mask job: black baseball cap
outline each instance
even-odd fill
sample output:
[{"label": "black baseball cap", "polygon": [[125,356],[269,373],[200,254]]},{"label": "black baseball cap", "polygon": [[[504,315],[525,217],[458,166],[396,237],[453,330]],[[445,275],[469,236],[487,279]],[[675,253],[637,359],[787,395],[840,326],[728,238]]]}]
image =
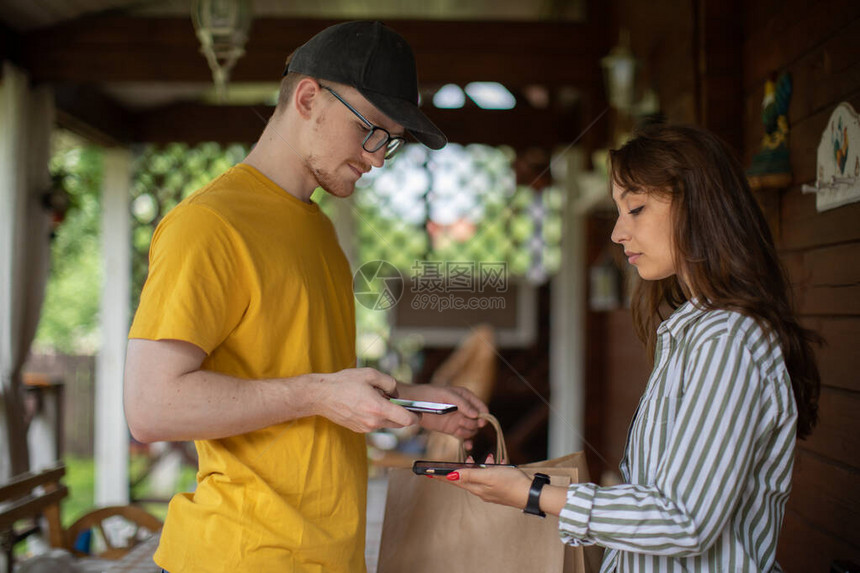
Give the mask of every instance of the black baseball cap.
[{"label": "black baseball cap", "polygon": [[324,29],[295,51],[284,73],[293,72],[354,87],[370,102],[384,114],[404,127],[420,142],[432,149],[441,149],[447,142],[446,136],[419,110],[416,67],[412,49],[400,35],[378,21],[355,21],[338,24]]}]

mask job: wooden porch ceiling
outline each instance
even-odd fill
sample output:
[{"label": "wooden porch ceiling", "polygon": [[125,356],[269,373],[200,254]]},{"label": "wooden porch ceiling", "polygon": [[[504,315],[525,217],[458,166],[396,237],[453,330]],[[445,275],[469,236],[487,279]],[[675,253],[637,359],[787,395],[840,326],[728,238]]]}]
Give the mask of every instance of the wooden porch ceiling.
[{"label": "wooden porch ceiling", "polygon": [[[124,101],[109,88],[144,84],[167,93],[179,86],[198,85],[202,94],[211,84],[211,74],[202,55],[189,17],[163,17],[102,16],[86,18],[21,33],[6,43],[5,54],[25,68],[33,81],[56,84],[59,118],[104,139],[118,142],[217,141],[254,141],[272,110],[265,104],[253,107],[209,105],[193,98],[152,105]],[[598,60],[608,52],[613,34],[608,31],[607,17],[589,13],[589,23],[549,22],[390,20],[385,21],[407,39],[415,51],[422,93],[429,94],[448,82],[462,85],[474,81],[498,81],[518,95],[518,107],[508,112],[482,110],[473,105],[459,110],[438,110],[425,102],[424,111],[445,131],[451,141],[548,147],[577,138],[580,129],[602,110],[604,98]],[[287,54],[335,20],[266,17],[254,21],[246,52],[233,70],[231,84],[271,82],[275,89]],[[546,88],[550,98],[543,109],[530,105],[520,91],[535,84]],[[559,93],[575,93],[577,97],[558,97]]]}]

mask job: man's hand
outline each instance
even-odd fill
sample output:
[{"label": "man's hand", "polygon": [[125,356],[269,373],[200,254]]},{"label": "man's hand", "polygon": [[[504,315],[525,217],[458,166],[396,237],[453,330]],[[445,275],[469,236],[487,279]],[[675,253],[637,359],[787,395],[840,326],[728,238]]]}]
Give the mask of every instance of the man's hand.
[{"label": "man's hand", "polygon": [[488,407],[468,389],[457,387],[443,387],[424,384],[420,385],[414,385],[398,383],[397,387],[400,397],[413,400],[419,400],[454,404],[458,406],[458,410],[449,414],[440,415],[428,414],[422,416],[420,424],[425,429],[446,433],[461,439],[466,440],[474,436],[478,429],[486,424],[486,420],[477,417],[482,413],[488,413]]},{"label": "man's hand", "polygon": [[372,368],[352,368],[329,374],[316,375],[318,384],[316,391],[314,411],[334,422],[356,432],[365,433],[382,428],[398,428],[419,423],[422,417],[389,402],[387,396],[398,396],[397,383],[393,378]]}]

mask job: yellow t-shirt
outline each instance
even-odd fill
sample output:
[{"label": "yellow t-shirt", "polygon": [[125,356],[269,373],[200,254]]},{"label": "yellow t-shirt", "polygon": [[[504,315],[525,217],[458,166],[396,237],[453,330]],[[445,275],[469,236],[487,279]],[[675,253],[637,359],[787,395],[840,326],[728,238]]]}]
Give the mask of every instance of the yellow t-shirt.
[{"label": "yellow t-shirt", "polygon": [[[175,207],[160,224],[152,240],[149,274],[129,337],[148,339],[177,339],[191,342],[208,353],[201,368],[247,379],[261,379],[338,371],[355,365],[355,321],[350,269],[329,219],[313,204],[307,204],[289,195],[253,168],[239,164]],[[364,572],[364,554],[367,469],[364,437],[321,417],[310,417],[225,439],[196,441],[199,463],[196,492],[176,495],[171,501],[155,562],[170,572]]]}]

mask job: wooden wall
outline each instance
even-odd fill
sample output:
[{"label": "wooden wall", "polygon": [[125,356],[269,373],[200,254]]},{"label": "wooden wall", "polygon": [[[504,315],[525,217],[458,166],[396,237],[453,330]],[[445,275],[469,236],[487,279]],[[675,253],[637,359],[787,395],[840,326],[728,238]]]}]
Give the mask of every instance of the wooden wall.
[{"label": "wooden wall", "polygon": [[804,323],[825,337],[827,344],[818,354],[823,384],[820,402],[819,424],[810,439],[799,442],[792,495],[789,501],[778,556],[786,572],[827,571],[834,559],[848,559],[860,564],[860,356],[856,345],[860,340],[860,203],[817,214],[814,196],[801,193],[800,185],[815,180],[817,146],[830,114],[839,102],[847,101],[860,110],[860,3],[855,0],[814,1],[792,0],[752,0],[742,12],[745,37],[743,48],[744,148],[747,165],[758,146],[763,131],[760,113],[764,82],[770,74],[787,70],[792,74],[794,84],[790,112],[793,183],[788,189],[763,191],[760,197],[775,230],[777,243],[795,288],[796,302]]},{"label": "wooden wall", "polygon": [[[639,68],[639,81],[643,87],[647,86],[659,93],[661,110],[669,121],[679,123],[695,123],[697,115],[697,95],[695,66],[697,37],[695,33],[696,11],[693,2],[679,2],[675,0],[654,0],[647,2],[636,0],[619,0],[616,19],[619,28],[629,32],[632,51],[641,64]],[[613,38],[613,45],[617,43],[617,38]]]}]

